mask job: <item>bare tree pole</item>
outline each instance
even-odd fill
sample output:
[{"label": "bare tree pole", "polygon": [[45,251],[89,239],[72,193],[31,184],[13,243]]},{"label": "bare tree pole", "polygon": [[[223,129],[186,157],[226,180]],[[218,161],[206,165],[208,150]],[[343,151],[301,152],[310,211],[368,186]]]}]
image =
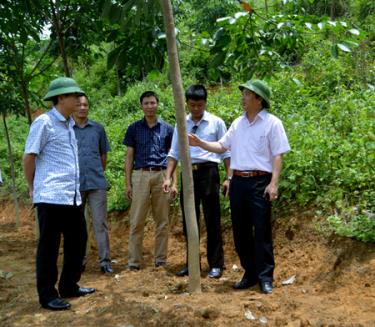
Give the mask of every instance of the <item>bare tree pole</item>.
[{"label": "bare tree pole", "polygon": [[14,159],[10,140],[8,126],[7,128],[5,113],[2,114],[2,115],[5,132],[8,149],[8,156],[11,167],[11,173],[12,185],[13,197],[15,206],[16,214],[16,226],[18,229],[20,222],[20,212],[16,186],[15,177]]},{"label": "bare tree pole", "polygon": [[181,158],[183,187],[184,205],[183,209],[185,213],[188,239],[188,259],[189,281],[189,292],[201,293],[200,270],[199,241],[198,229],[196,220],[192,171],[187,135],[186,122],[186,118],[184,108],[184,102],[183,89],[176,41],[175,28],[172,8],[170,0],[160,0],[162,8],[167,38],[167,45],[169,62],[176,112],[176,119],[179,138],[178,139]]}]

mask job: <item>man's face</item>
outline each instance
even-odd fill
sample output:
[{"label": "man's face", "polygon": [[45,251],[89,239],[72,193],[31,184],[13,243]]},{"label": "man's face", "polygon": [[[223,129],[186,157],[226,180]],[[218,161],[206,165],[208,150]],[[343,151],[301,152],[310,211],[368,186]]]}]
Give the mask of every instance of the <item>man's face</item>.
[{"label": "man's face", "polygon": [[70,114],[78,110],[80,103],[80,97],[81,95],[77,93],[72,93],[70,94],[66,94],[59,96],[59,103],[58,101],[59,106],[60,106]]},{"label": "man's face", "polygon": [[152,118],[153,118],[157,115],[156,114],[158,107],[158,103],[155,97],[154,96],[150,96],[148,97],[144,97],[142,100],[141,106],[144,113],[145,117]]},{"label": "man's face", "polygon": [[206,100],[194,100],[190,99],[187,101],[187,105],[189,112],[190,112],[193,119],[199,119],[203,116],[206,106],[207,103]]},{"label": "man's face", "polygon": [[86,97],[84,96],[80,96],[79,99],[79,106],[78,110],[74,112],[74,116],[77,118],[81,119],[85,119],[88,117],[89,107],[88,101]]},{"label": "man's face", "polygon": [[242,104],[245,111],[254,110],[259,109],[257,108],[262,107],[262,100],[261,98],[257,98],[255,93],[254,92],[249,90],[249,89],[244,88],[242,92]]}]

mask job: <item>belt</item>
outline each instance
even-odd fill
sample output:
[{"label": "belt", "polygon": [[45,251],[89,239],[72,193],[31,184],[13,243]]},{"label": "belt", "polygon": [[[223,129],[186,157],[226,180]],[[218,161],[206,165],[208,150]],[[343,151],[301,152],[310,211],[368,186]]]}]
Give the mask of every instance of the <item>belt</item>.
[{"label": "belt", "polygon": [[213,162],[201,162],[203,163],[198,163],[192,164],[192,170],[194,171],[206,168],[217,167],[218,165],[217,163]]},{"label": "belt", "polygon": [[263,171],[258,170],[244,171],[234,170],[233,173],[233,175],[243,177],[253,177],[260,176],[271,175],[271,173]]},{"label": "belt", "polygon": [[166,169],[166,167],[160,166],[151,166],[147,167],[143,167],[136,170],[149,171],[161,171]]}]

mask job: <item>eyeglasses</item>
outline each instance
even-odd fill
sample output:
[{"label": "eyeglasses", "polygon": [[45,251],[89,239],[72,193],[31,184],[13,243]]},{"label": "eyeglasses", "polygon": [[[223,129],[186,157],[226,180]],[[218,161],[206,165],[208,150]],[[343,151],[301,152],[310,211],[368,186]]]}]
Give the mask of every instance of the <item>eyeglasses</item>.
[{"label": "eyeglasses", "polygon": [[198,130],[199,125],[194,125],[191,130],[191,131],[192,134],[196,134],[197,128]]}]

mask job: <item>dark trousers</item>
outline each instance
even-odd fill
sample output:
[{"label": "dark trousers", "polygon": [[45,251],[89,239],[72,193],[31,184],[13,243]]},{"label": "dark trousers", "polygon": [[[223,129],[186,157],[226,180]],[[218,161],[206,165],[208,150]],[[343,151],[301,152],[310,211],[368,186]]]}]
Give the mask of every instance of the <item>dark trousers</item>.
[{"label": "dark trousers", "polygon": [[40,235],[37,251],[36,264],[37,289],[40,303],[44,304],[57,297],[58,293],[55,287],[58,277],[57,261],[61,236],[62,234],[64,238],[64,253],[63,268],[60,277],[58,288],[61,293],[70,294],[75,292],[79,286],[77,284],[81,277],[82,263],[85,253],[87,238],[86,224],[82,208],[82,206],[59,205],[43,203],[38,203],[37,207]]},{"label": "dark trousers", "polygon": [[[194,191],[195,208],[198,227],[198,232],[200,229],[200,204],[202,204],[203,210],[203,215],[205,220],[207,235],[207,259],[210,268],[222,268],[224,264],[223,243],[221,229],[221,218],[219,192],[220,190],[220,178],[218,168],[217,166],[210,166],[193,171]],[[183,225],[183,230],[187,244],[187,237],[186,224],[183,199],[183,190],[181,187],[180,200],[182,209]],[[186,262],[188,259],[188,255],[186,255]]]},{"label": "dark trousers", "polygon": [[234,176],[231,181],[230,190],[230,197],[232,224],[235,247],[240,259],[241,265],[245,271],[245,276],[254,281],[272,281],[273,277],[273,271],[275,266],[273,253],[271,221],[271,202],[265,199],[263,196],[265,188],[271,180],[271,176],[243,177]]}]

